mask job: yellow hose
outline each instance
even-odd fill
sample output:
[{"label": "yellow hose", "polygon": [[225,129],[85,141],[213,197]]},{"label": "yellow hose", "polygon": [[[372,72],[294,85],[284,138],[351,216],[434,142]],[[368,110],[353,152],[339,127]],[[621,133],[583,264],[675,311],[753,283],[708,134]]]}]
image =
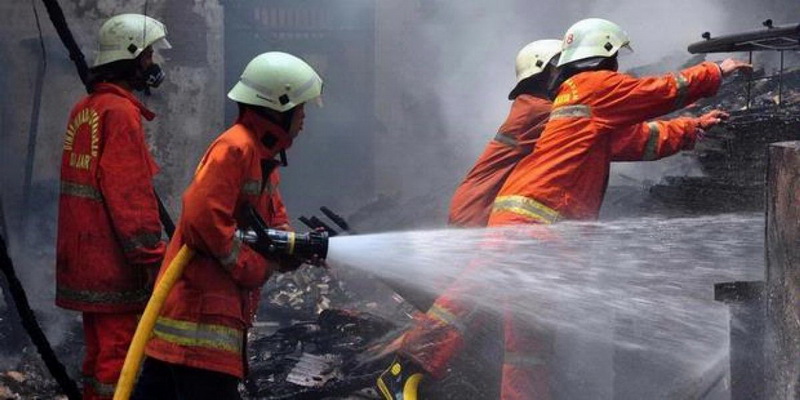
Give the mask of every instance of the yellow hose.
[{"label": "yellow hose", "polygon": [[144,349],[151,335],[157,319],[168,295],[175,283],[180,277],[185,267],[191,259],[194,252],[184,244],[166,269],[156,285],[140,320],[127,353],[114,395],[113,400],[128,400],[132,393],[144,355]]}]

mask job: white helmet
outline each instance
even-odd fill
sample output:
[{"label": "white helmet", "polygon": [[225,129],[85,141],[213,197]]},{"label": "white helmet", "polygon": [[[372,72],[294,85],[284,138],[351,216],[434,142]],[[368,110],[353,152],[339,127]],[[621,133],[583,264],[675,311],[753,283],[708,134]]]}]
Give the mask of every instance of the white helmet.
[{"label": "white helmet", "polygon": [[321,96],[323,84],[322,80],[313,68],[300,58],[283,52],[268,52],[259,55],[248,63],[238,82],[228,93],[228,98],[241,103],[264,107],[281,112],[287,111],[298,105]]},{"label": "white helmet", "polygon": [[136,14],[122,14],[110,18],[101,26],[99,34],[97,55],[93,66],[95,67],[116,61],[134,59],[140,55],[149,45],[157,49],[167,49],[171,47],[166,38],[166,26],[159,21],[144,15]]},{"label": "white helmet", "polygon": [[630,49],[630,40],[628,34],[616,24],[605,19],[589,18],[576,23],[569,28],[564,38],[561,55],[558,63],[559,67],[572,62],[595,57],[612,57],[622,48]]},{"label": "white helmet", "polygon": [[517,84],[509,95],[509,100],[517,96],[519,88],[519,83],[526,79],[534,76],[543,72],[552,59],[561,52],[562,40],[549,39],[547,40],[540,40],[529,43],[518,52],[515,63],[516,71]]}]

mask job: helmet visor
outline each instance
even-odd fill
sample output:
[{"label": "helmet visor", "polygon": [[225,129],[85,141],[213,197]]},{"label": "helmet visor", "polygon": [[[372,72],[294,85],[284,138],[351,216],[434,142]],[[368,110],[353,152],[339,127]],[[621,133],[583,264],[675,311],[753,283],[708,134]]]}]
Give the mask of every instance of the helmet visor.
[{"label": "helmet visor", "polygon": [[161,50],[170,49],[172,48],[171,44],[167,41],[166,37],[162,37],[151,44],[153,50]]},{"label": "helmet visor", "polygon": [[631,47],[629,42],[626,42],[626,43],[622,45],[618,51],[618,56],[627,56],[633,54],[634,52],[633,48]]}]

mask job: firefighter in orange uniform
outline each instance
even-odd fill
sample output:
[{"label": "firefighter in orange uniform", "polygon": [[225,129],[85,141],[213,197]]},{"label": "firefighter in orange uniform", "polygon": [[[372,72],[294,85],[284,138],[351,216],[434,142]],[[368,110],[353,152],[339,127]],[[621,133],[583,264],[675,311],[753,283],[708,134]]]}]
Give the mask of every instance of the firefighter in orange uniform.
[{"label": "firefighter in orange uniform", "polygon": [[[509,177],[495,200],[488,226],[500,226],[518,224],[549,224],[565,219],[596,219],[608,181],[610,162],[614,160],[643,160],[656,159],[693,146],[698,133],[719,123],[728,115],[720,111],[713,111],[697,119],[686,118],[667,123],[657,122],[636,126],[645,120],[677,110],[700,98],[715,95],[724,76],[739,70],[748,70],[750,65],[729,59],[719,65],[707,62],[668,76],[637,79],[617,72],[617,52],[629,45],[628,36],[620,27],[609,21],[594,18],[578,22],[567,31],[559,61],[560,79],[556,81],[556,95],[549,121],[532,154],[521,161]],[[531,385],[540,365],[517,355],[539,350],[524,340],[517,342],[507,340],[503,370],[502,398],[507,399],[533,399],[540,398]],[[517,330],[505,336],[529,337],[531,333]]]},{"label": "firefighter in orange uniform", "polygon": [[473,167],[456,190],[450,205],[449,224],[454,226],[467,228],[486,227],[494,198],[508,176],[519,161],[533,150],[534,144],[543,130],[550,113],[551,103],[547,95],[547,84],[555,68],[555,62],[561,49],[561,40],[540,40],[530,43],[520,50],[516,58],[516,66],[517,83],[508,96],[509,100],[513,100],[509,114],[493,139],[487,145]]},{"label": "firefighter in orange uniform", "polygon": [[[620,27],[609,21],[593,18],[577,22],[567,32],[559,62],[560,80],[549,121],[532,155],[523,159],[508,179],[495,200],[488,226],[496,226],[520,223],[551,223],[564,219],[584,220],[597,218],[607,184],[614,148],[626,147],[625,127],[677,110],[703,97],[714,96],[724,76],[751,66],[731,59],[718,64],[706,62],[667,76],[637,79],[617,72],[617,53],[629,45],[628,36]],[[649,138],[636,137],[644,159],[652,159],[693,145],[694,137],[686,139],[670,135],[676,132],[656,123],[648,125]],[[716,111],[697,120],[685,120],[685,124],[696,132],[719,123],[727,115]]]},{"label": "firefighter in orange uniform", "polygon": [[[438,299],[426,316],[419,318],[414,326],[405,336],[399,357],[380,378],[379,387],[387,399],[402,399],[405,392],[415,391],[423,372],[441,378],[448,363],[464,344],[463,335],[478,323],[477,305],[463,298],[471,291],[480,290],[474,283],[474,279],[467,278],[454,284]],[[520,159],[530,154],[549,116],[551,104],[544,95],[537,97],[521,95],[515,101],[508,119],[467,177],[457,190],[451,206],[450,223],[458,226],[477,227],[486,225],[495,196]],[[501,393],[502,399],[550,399],[546,335],[506,312],[504,318],[505,352]],[[715,109],[700,118],[678,118],[673,120],[634,124],[617,132],[618,140],[612,142],[609,150],[613,161],[644,161],[662,158],[694,145],[700,127],[709,128],[727,115]],[[525,52],[536,44],[543,45],[547,40],[533,43],[521,51],[517,60],[518,73],[525,68]],[[515,141],[514,126],[526,133],[524,141]],[[470,276],[473,269],[480,268],[480,262],[471,264],[463,275]],[[550,57],[554,57],[561,49],[561,41],[557,41],[558,45]],[[536,58],[529,58],[528,63],[531,67]],[[506,144],[505,149],[494,142]],[[512,95],[520,89],[519,84]]]},{"label": "firefighter in orange uniform", "polygon": [[320,97],[323,81],[309,65],[297,57],[282,52],[270,52],[259,55],[248,64],[236,85],[227,96],[239,104],[239,116],[235,123],[212,143],[201,160],[193,180],[183,196],[183,212],[175,235],[168,248],[164,263],[168,264],[184,244],[196,252],[169,295],[146,349],[147,357],[133,399],[238,399],[238,383],[246,374],[246,333],[257,307],[260,288],[273,272],[295,270],[301,263],[291,256],[267,258],[243,242],[236,229],[246,227],[246,211],[250,206],[273,228],[288,229],[287,215],[277,188],[278,180],[276,155],[290,147],[302,128],[304,117],[304,103]]},{"label": "firefighter in orange uniform", "polygon": [[111,399],[129,345],[137,325],[137,314],[143,310],[149,296],[149,277],[154,277],[165,251],[157,203],[152,182],[158,168],[152,158],[145,141],[141,117],[151,121],[155,116],[131,92],[157,86],[165,76],[152,60],[154,48],[167,48],[165,25],[149,17],[135,14],[123,14],[111,18],[100,28],[98,56],[90,72],[92,92],[76,104],[69,117],[62,158],[58,226],[56,276],[57,281],[56,304],[61,307],[82,312],[86,351],[83,367],[85,399]]}]

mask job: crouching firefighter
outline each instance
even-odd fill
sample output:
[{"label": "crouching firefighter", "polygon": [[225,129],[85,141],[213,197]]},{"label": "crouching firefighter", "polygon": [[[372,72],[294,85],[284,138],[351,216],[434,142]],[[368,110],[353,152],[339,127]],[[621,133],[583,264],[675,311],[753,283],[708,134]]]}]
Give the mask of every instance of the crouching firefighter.
[{"label": "crouching firefighter", "polygon": [[[218,400],[239,399],[238,383],[246,375],[246,333],[256,311],[261,287],[273,272],[291,271],[299,267],[304,259],[289,254],[275,255],[274,249],[277,242],[249,241],[250,234],[240,230],[252,226],[250,212],[255,209],[255,217],[271,227],[285,230],[289,229],[286,211],[277,188],[279,180],[276,157],[290,146],[303,127],[304,103],[321,96],[322,80],[311,66],[297,57],[282,52],[268,52],[255,57],[246,67],[239,81],[227,96],[239,105],[239,116],[233,125],[212,143],[199,163],[193,180],[183,195],[183,211],[175,235],[168,248],[164,262],[167,266],[185,244],[195,252],[167,298],[147,346],[144,365],[133,399],[214,399]],[[290,245],[295,237],[289,234]]]},{"label": "crouching firefighter", "polygon": [[139,14],[125,14],[112,17],[102,25],[99,34],[97,58],[89,72],[91,93],[76,104],[70,114],[64,142],[61,169],[56,268],[56,304],[60,307],[82,312],[86,352],[82,367],[84,399],[110,399],[113,395],[126,353],[137,325],[137,314],[143,310],[149,296],[149,287],[166,250],[152,180],[158,169],[145,142],[142,119],[152,120],[155,116],[131,93],[158,86],[165,76],[153,61],[154,49],[169,48],[164,25],[154,19]]}]

